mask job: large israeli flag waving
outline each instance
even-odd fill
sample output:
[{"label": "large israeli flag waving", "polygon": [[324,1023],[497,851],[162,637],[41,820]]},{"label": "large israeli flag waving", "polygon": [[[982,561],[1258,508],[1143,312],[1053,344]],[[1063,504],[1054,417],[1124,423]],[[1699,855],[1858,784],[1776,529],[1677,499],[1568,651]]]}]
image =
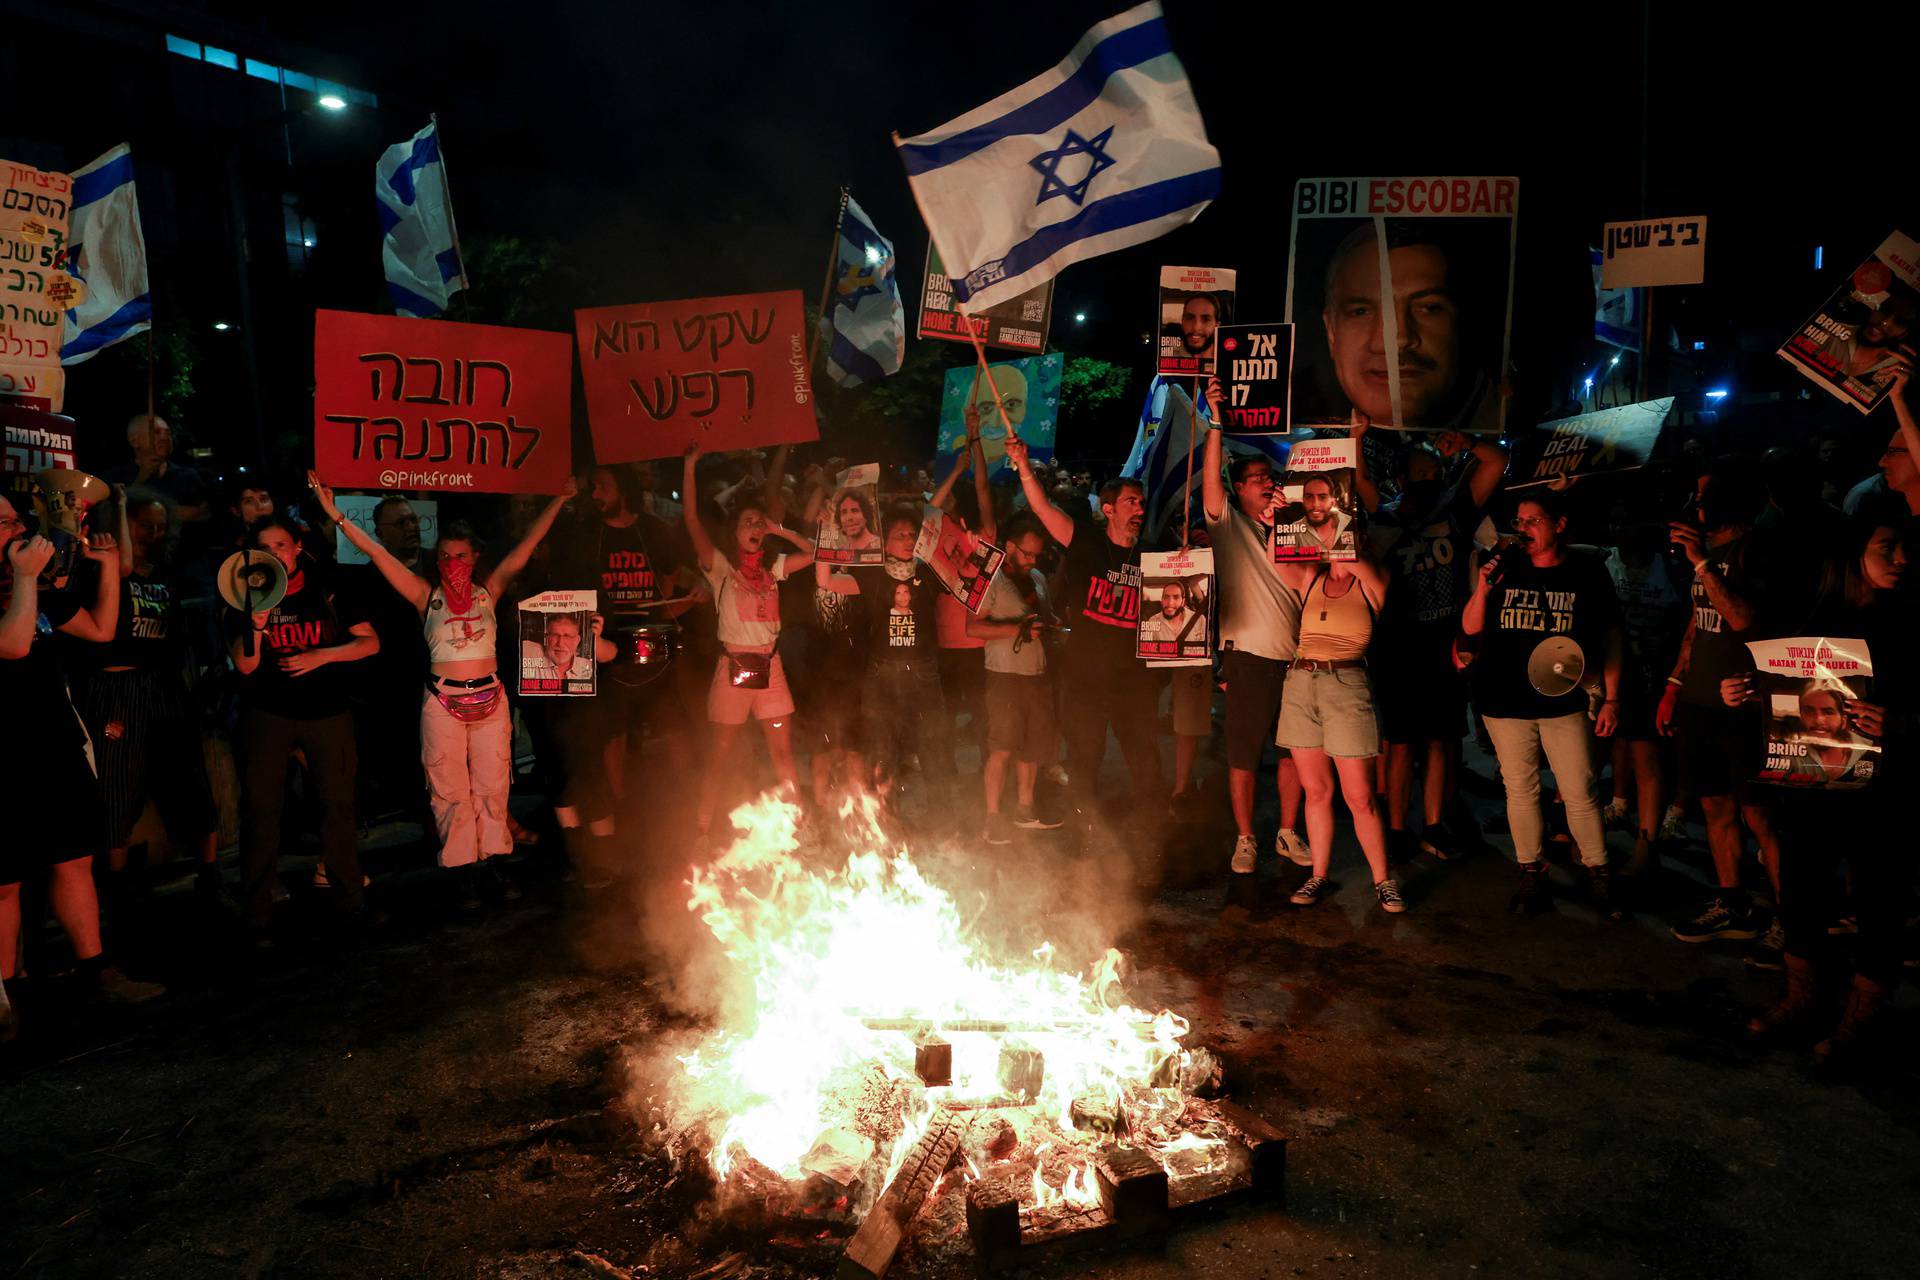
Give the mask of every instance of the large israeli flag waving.
[{"label": "large israeli flag waving", "polygon": [[431,123],[408,141],[388,148],[376,164],[376,195],[383,235],[383,263],[391,300],[398,315],[424,319],[443,314],[453,293],[467,285],[460,256],[436,123]]},{"label": "large israeli flag waving", "polygon": [[828,350],[828,373],[840,385],[850,387],[877,380],[900,370],[905,352],[904,312],[897,285],[895,251],[852,197],[845,197],[838,237],[838,252],[827,316],[833,330]]},{"label": "large israeli flag waving", "polygon": [[61,354],[63,366],[83,362],[105,347],[149,329],[152,312],[145,247],[135,193],[133,165],[129,147],[122,143],[72,175],[69,251],[69,273],[86,284],[84,300],[66,313]]},{"label": "large israeli flag waving", "polygon": [[895,142],[961,305],[975,310],[1005,300],[1051,278],[1070,263],[1150,240],[1194,219],[1219,192],[1220,156],[1209,142],[1184,68],[1171,49],[1161,6],[1151,0],[1091,28],[1065,60],[1047,73],[932,132]]}]

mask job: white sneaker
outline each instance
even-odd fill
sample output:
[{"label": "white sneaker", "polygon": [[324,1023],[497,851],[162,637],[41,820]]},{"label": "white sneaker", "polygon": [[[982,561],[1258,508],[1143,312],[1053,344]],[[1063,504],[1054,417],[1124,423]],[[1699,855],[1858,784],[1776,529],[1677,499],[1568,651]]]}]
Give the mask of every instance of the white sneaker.
[{"label": "white sneaker", "polygon": [[1247,874],[1255,871],[1257,855],[1257,841],[1253,835],[1242,835],[1237,837],[1231,864],[1232,872],[1239,874]]},{"label": "white sneaker", "polygon": [[1275,844],[1276,853],[1301,866],[1312,866],[1312,857],[1310,849],[1298,832],[1290,828],[1281,828],[1276,835]]}]

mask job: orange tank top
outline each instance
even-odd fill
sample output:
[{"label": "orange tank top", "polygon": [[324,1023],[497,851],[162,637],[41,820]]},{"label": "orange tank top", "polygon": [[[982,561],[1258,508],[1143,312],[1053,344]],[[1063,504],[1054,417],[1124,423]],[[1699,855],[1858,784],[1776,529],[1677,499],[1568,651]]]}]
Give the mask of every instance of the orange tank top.
[{"label": "orange tank top", "polygon": [[1302,601],[1297,657],[1327,661],[1359,659],[1366,655],[1374,620],[1373,610],[1358,576],[1348,575],[1343,593],[1330,595],[1327,587],[1332,575],[1323,571],[1310,585]]}]

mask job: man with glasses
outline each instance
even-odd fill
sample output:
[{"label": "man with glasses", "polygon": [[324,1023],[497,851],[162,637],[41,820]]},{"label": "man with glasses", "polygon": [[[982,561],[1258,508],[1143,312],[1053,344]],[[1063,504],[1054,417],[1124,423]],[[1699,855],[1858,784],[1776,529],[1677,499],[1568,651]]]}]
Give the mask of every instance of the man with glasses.
[{"label": "man with glasses", "polygon": [[418,514],[406,498],[395,495],[384,498],[377,504],[374,513],[374,531],[381,544],[412,572],[423,572],[427,567],[422,560],[422,527]]},{"label": "man with glasses", "polygon": [[[1804,566],[1797,566],[1790,538],[1777,538],[1763,545],[1754,528],[1767,499],[1763,476],[1750,458],[1722,457],[1697,479],[1689,518],[1670,525],[1670,541],[1683,552],[1690,575],[1691,606],[1679,653],[1655,716],[1661,734],[1679,737],[1681,785],[1702,807],[1718,890],[1697,917],[1672,929],[1675,937],[1686,942],[1754,939],[1761,927],[1739,880],[1744,845],[1743,825],[1758,840],[1763,866],[1778,895],[1779,848],[1765,796],[1748,782],[1758,771],[1764,709],[1758,705],[1729,709],[1720,696],[1721,681],[1754,670],[1747,641],[1791,633],[1786,615],[1810,599],[1815,582]],[[1763,944],[1755,953],[1762,960],[1780,948]]]},{"label": "man with glasses", "polygon": [[[1621,913],[1612,893],[1592,760],[1592,736],[1611,737],[1618,723],[1622,643],[1620,611],[1607,570],[1599,558],[1570,550],[1563,541],[1567,523],[1553,495],[1528,493],[1517,505],[1514,545],[1483,563],[1461,617],[1460,651],[1469,661],[1473,696],[1494,743],[1506,792],[1508,819],[1522,876],[1511,905],[1533,913],[1549,906],[1548,865],[1542,857],[1544,828],[1539,805],[1542,755],[1553,770],[1596,909],[1616,919]],[[1555,696],[1540,692],[1529,669],[1537,647],[1549,637],[1567,637],[1580,647],[1588,677],[1598,668],[1605,698],[1590,719],[1584,681]]]}]

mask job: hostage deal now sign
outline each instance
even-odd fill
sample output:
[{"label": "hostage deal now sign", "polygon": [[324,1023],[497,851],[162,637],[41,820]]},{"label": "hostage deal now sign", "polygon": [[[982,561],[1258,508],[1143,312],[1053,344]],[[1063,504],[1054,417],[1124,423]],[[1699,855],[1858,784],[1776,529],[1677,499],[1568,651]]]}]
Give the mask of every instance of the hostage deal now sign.
[{"label": "hostage deal now sign", "polygon": [[320,477],[334,487],[548,494],[557,492],[571,472],[571,343],[569,335],[491,326],[322,310],[315,314],[315,465]]},{"label": "hostage deal now sign", "polygon": [[796,291],[779,292],[614,306],[576,311],[577,336],[596,460],[609,463],[673,457],[696,441],[708,452],[817,440],[801,295]]}]

